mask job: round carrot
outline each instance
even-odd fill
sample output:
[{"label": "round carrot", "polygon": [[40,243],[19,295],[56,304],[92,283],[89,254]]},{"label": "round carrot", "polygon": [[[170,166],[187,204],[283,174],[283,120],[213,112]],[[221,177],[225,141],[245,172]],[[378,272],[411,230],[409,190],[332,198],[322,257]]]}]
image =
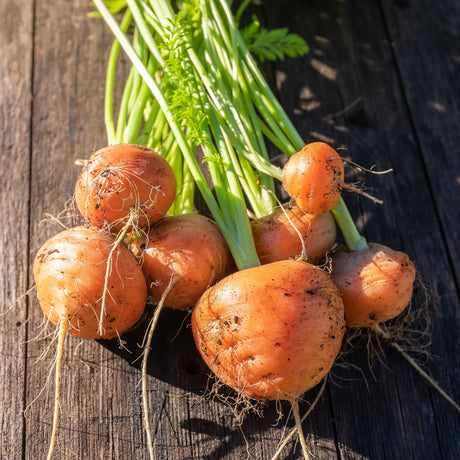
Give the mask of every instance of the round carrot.
[{"label": "round carrot", "polygon": [[313,214],[321,214],[330,210],[336,205],[341,195],[344,178],[344,167],[342,159],[332,147],[322,142],[314,142],[306,145],[303,149],[291,156],[283,169],[282,184],[287,193],[291,196],[302,211]]},{"label": "round carrot", "polygon": [[225,276],[231,259],[228,247],[218,227],[211,219],[197,213],[165,217],[152,227],[147,236],[145,249],[142,254],[142,268],[146,277],[151,295],[158,303],[172,278],[172,284],[164,301],[165,306],[178,309],[192,307],[204,292],[208,288]]},{"label": "round carrot", "polygon": [[347,325],[351,327],[369,327],[396,317],[406,308],[411,299],[416,270],[414,265],[406,254],[377,243],[368,243],[369,249],[358,251],[339,250],[332,255],[332,279],[341,292],[344,305]]},{"label": "round carrot", "polygon": [[334,219],[330,212],[317,215],[309,214],[302,211],[296,206],[286,205],[277,209],[270,215],[252,221],[251,226],[256,249],[261,263],[265,264],[281,260],[296,259],[303,254],[305,260],[311,263],[318,263],[322,261],[335,242],[337,233]]},{"label": "round carrot", "polygon": [[51,238],[40,248],[34,260],[33,271],[39,304],[50,322],[57,326],[57,347],[55,365],[55,391],[54,412],[48,456],[48,460],[52,457],[58,427],[61,366],[66,334],[70,334],[83,338],[111,339],[124,333],[139,321],[145,308],[147,293],[145,278],[133,254],[124,245],[118,244],[116,238],[106,231],[91,227],[76,227],[64,231]]},{"label": "round carrot", "polygon": [[[108,232],[92,227],[76,227],[64,231],[49,239],[39,250],[34,261],[33,270],[39,303],[45,314],[53,324],[68,323],[67,333],[84,338],[103,338],[108,339],[118,336],[133,326],[142,316],[146,304],[147,290],[144,276],[133,254],[123,245],[118,245],[106,280],[107,265],[111,249],[115,243],[115,238]],[[105,311],[100,311],[105,290],[109,291],[106,297]]]},{"label": "round carrot", "polygon": [[154,151],[146,147],[134,144],[115,144],[96,151],[85,164],[78,178],[75,190],[75,197],[77,206],[84,218],[94,226],[101,228],[107,228],[114,232],[120,231],[126,224],[130,216],[135,214],[132,226],[138,228],[147,228],[165,215],[175,198],[177,184],[173,169],[163,157]]},{"label": "round carrot", "polygon": [[340,294],[327,273],[317,267],[306,262],[286,260],[239,271],[228,276],[206,291],[195,306],[192,316],[192,329],[197,346],[204,360],[220,381],[247,396],[261,400],[283,399],[293,402],[302,394],[317,384],[329,371],[340,349],[345,329],[343,305]]}]

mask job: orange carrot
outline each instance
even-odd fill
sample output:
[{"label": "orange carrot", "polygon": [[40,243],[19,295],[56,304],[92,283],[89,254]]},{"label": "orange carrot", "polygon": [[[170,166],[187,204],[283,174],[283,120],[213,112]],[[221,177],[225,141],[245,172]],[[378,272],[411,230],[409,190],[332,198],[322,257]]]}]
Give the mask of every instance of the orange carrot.
[{"label": "orange carrot", "polygon": [[344,303],[347,325],[353,327],[370,327],[395,317],[407,307],[411,299],[416,270],[414,265],[406,254],[377,243],[368,243],[369,249],[358,251],[339,250],[332,255],[332,279],[339,289]]},{"label": "orange carrot", "polygon": [[424,379],[445,399],[460,413],[460,405],[446,393],[437,381],[433,379],[380,324],[396,317],[405,310],[411,300],[416,273],[415,266],[406,254],[377,243],[368,243],[369,248],[357,251],[340,250],[332,255],[332,279],[341,292],[346,316],[346,325],[350,327],[369,328],[379,338],[385,340],[387,344],[402,356],[414,369]]},{"label": "orange carrot", "polygon": [[[111,249],[115,243],[115,238],[108,232],[92,227],[75,227],[64,231],[49,239],[38,252],[35,258],[33,270],[39,303],[45,314],[54,325],[65,322],[69,325],[66,333],[84,338],[113,338],[129,329],[140,319],[145,307],[147,292],[145,278],[133,254],[123,245],[117,246],[106,284],[107,263]],[[103,333],[98,332],[102,298],[106,288],[108,292],[107,300],[102,318]]]},{"label": "orange carrot", "polygon": [[83,338],[109,339],[120,335],[136,324],[142,316],[145,307],[147,292],[145,279],[135,258],[126,246],[118,244],[116,238],[106,231],[91,227],[76,227],[64,231],[49,239],[39,250],[34,260],[33,271],[40,306],[51,323],[57,326],[57,348],[55,366],[55,405],[49,449],[47,459],[51,459],[57,434],[59,411],[61,365],[66,335],[70,334]]},{"label": "orange carrot", "polygon": [[340,349],[345,329],[344,312],[340,294],[327,273],[315,266],[305,262],[289,260],[272,263],[240,271],[230,275],[206,291],[195,306],[192,316],[192,329],[197,346],[204,360],[220,381],[247,396],[262,400],[273,400],[282,399],[292,402],[319,382],[329,371]]},{"label": "orange carrot", "polygon": [[227,273],[231,258],[228,247],[219,229],[211,219],[196,213],[165,217],[152,227],[147,236],[146,246],[142,254],[142,268],[147,279],[150,293],[155,300],[159,302],[172,277],[173,281],[164,302],[165,306],[178,309],[192,307],[204,292],[208,288],[224,277]]},{"label": "orange carrot", "polygon": [[314,142],[306,145],[303,149],[291,156],[283,169],[282,184],[287,193],[291,196],[302,211],[313,214],[321,214],[330,210],[336,205],[341,195],[344,179],[344,168],[343,161],[334,149],[324,142]]},{"label": "orange carrot", "polygon": [[264,264],[287,259],[295,259],[303,255],[305,260],[311,263],[320,263],[335,242],[337,233],[334,219],[329,212],[318,215],[309,214],[302,211],[296,206],[283,205],[283,208],[277,208],[272,214],[255,220],[251,222],[252,232],[260,262]]},{"label": "orange carrot", "polygon": [[78,178],[75,191],[76,204],[83,217],[93,225],[100,228],[107,228],[114,232],[120,231],[126,224],[130,216],[134,214],[135,218],[132,226],[136,228],[147,228],[165,215],[175,198],[177,184],[173,169],[165,159],[154,151],[146,147],[133,144],[115,144],[96,151],[85,164]]}]

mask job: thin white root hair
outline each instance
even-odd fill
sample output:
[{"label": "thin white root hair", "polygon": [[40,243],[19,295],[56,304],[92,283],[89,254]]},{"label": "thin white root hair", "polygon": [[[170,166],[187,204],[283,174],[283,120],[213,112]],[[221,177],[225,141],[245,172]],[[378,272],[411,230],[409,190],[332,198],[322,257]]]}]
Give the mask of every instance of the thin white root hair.
[{"label": "thin white root hair", "polygon": [[149,418],[149,411],[147,391],[147,368],[148,358],[154,333],[166,298],[174,284],[173,281],[174,276],[171,276],[169,283],[162,295],[160,301],[159,301],[148,327],[148,331],[143,355],[142,366],[142,396],[144,415],[144,422],[147,438],[147,443],[150,459],[154,460],[154,451]]},{"label": "thin white root hair", "polygon": [[350,184],[344,183],[342,183],[342,188],[346,189],[359,194],[369,199],[375,203],[381,205],[384,203],[383,200],[381,200],[367,193],[361,189]]},{"label": "thin white root hair", "polygon": [[294,417],[296,425],[296,429],[301,446],[303,454],[305,460],[310,460],[310,456],[309,453],[302,427],[302,424],[299,413],[298,399],[297,398],[291,403],[292,407],[292,410]]},{"label": "thin white root hair", "polygon": [[55,223],[64,229],[68,229],[77,225],[81,222],[81,214],[77,211],[75,203],[74,197],[69,197],[66,201],[62,210],[58,212],[56,216],[49,213],[45,213],[43,218],[40,223],[46,222]]},{"label": "thin white root hair", "polygon": [[[312,403],[310,407],[300,420],[300,426],[314,409],[322,395],[325,389],[327,381],[327,377],[325,377],[322,383],[318,393]],[[296,420],[296,427],[291,429],[290,433],[286,437],[280,445],[278,449],[273,456],[271,460],[278,460],[282,451],[295,434],[298,433],[297,422]],[[294,406],[293,409],[294,412]],[[294,415],[295,417],[295,412]]]},{"label": "thin white root hair", "polygon": [[358,97],[349,104],[343,109],[334,113],[329,114],[324,117],[323,116],[323,120],[328,122],[331,121],[336,118],[341,117],[344,115],[352,109],[362,101],[363,99],[362,97]]},{"label": "thin white root hair", "polygon": [[67,230],[69,227],[64,224],[59,218],[48,213],[45,213],[45,218],[50,221],[58,223],[61,227]]},{"label": "thin white root hair", "polygon": [[288,214],[283,204],[276,195],[271,190],[267,189],[268,192],[273,195],[278,204],[282,210],[285,216],[298,236],[300,240],[302,247],[302,260],[306,261],[307,259],[307,254],[305,241],[302,234],[295,225],[294,223]]},{"label": "thin white root hair", "polygon": [[[23,412],[25,418],[28,418],[28,413],[30,409],[41,396],[49,387],[50,382],[52,377],[53,371],[55,368],[55,358],[54,358],[49,368],[47,376],[44,384],[41,388],[37,395],[28,403]],[[55,331],[50,335],[52,338],[51,342],[46,348],[46,352],[42,352],[39,358],[36,359],[34,363],[35,364],[40,361],[44,357],[51,347],[59,337],[59,328],[55,328]]]},{"label": "thin white root hair", "polygon": [[107,262],[102,299],[100,315],[99,319],[98,332],[101,337],[104,333],[103,322],[106,312],[106,302],[108,291],[108,282],[110,274],[112,267],[112,261],[115,251],[124,239],[128,231],[136,216],[136,212],[132,212],[128,220],[125,225],[122,229],[118,234],[116,239],[112,247],[108,257]]},{"label": "thin white root hair", "polygon": [[307,256],[306,245],[302,234],[295,225],[282,204],[280,204],[284,214],[287,219],[298,236],[300,240],[302,247],[302,260],[306,261],[307,260]]},{"label": "thin white root hair", "polygon": [[351,164],[360,170],[366,172],[376,175],[380,175],[387,174],[393,172],[393,168],[390,168],[386,170],[380,171],[376,171],[373,166],[370,168],[366,168],[358,164],[347,158],[342,158],[343,161],[347,163]]},{"label": "thin white root hair", "polygon": [[372,325],[372,329],[377,336],[389,341],[389,345],[396,351],[413,367],[416,372],[460,413],[460,407],[457,402],[452,399],[440,386],[436,380],[435,380],[423,370],[420,366],[399,344],[394,341],[388,333],[383,330],[379,324]]},{"label": "thin white root hair", "polygon": [[68,326],[68,322],[67,318],[63,314],[59,321],[59,337],[57,347],[55,367],[55,392],[54,411],[52,429],[52,433],[48,453],[47,460],[51,460],[52,456],[57,433],[59,412],[60,407],[59,403],[60,399],[60,384],[61,366],[64,347],[65,339],[67,331]]}]

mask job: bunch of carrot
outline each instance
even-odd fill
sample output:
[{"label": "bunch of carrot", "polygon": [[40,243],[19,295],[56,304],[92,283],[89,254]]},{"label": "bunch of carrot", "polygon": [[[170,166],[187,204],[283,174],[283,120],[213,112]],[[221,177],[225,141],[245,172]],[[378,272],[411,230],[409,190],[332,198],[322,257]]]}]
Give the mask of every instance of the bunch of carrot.
[{"label": "bunch of carrot", "polygon": [[[134,326],[142,316],[148,291],[158,305],[156,316],[163,305],[172,308],[193,308],[191,323],[196,346],[217,379],[247,397],[262,400],[286,400],[291,403],[304,455],[309,458],[298,409],[298,399],[327,376],[341,348],[346,327],[371,328],[380,334],[380,324],[400,314],[410,302],[416,270],[408,255],[376,243],[368,243],[358,232],[341,196],[345,184],[343,160],[332,147],[322,142],[304,143],[265,82],[252,55],[258,53],[254,25],[245,36],[238,23],[248,1],[233,15],[228,0],[170,2],[166,0],[105,2],[94,0],[96,8],[116,37],[110,56],[107,75],[105,116],[109,146],[94,153],[84,164],[77,182],[74,199],[88,226],[68,230],[47,241],[36,256],[34,271],[40,305],[59,331],[58,357],[62,356],[65,333],[88,338],[113,338]],[[115,126],[112,113],[116,63],[121,46],[132,62]],[[306,46],[297,36],[277,48],[272,42],[273,56],[306,52]],[[287,160],[281,169],[269,160],[267,141],[279,149]],[[213,220],[194,211],[195,192],[199,191]],[[291,200],[285,204],[278,203],[277,193],[281,187]],[[346,245],[336,245],[336,223],[341,230]],[[59,358],[56,375],[56,408],[59,400]],[[85,265],[84,279],[74,264]],[[153,458],[153,445],[148,428],[149,450]],[[55,420],[50,452],[50,458],[57,426]],[[113,15],[123,11],[120,23]],[[205,161],[198,161],[197,148]]]}]

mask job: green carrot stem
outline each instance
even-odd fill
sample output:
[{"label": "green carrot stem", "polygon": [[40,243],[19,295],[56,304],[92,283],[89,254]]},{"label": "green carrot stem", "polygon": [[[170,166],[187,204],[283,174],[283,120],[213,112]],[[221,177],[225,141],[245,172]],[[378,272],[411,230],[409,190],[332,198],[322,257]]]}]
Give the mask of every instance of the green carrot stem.
[{"label": "green carrot stem", "polygon": [[[135,142],[138,136],[141,125],[144,118],[144,110],[149,99],[151,94],[149,89],[147,85],[142,81],[137,97],[133,101],[125,131],[124,136],[124,142],[133,143]],[[151,62],[148,66],[149,71],[152,72],[153,70],[153,65]]]},{"label": "green carrot stem", "polygon": [[[218,137],[217,142],[223,165],[221,169],[225,173],[230,193],[227,194],[229,209],[232,210],[232,220],[236,222],[235,229],[237,232],[236,236],[238,245],[240,245],[241,250],[248,258],[248,260],[258,260],[258,256],[256,251],[245,203],[244,197],[241,188],[239,179],[234,167],[234,159],[231,154],[233,147],[230,140],[223,129]],[[214,127],[214,132],[216,135],[217,129],[216,120],[212,120]]]},{"label": "green carrot stem", "polygon": [[126,122],[128,113],[128,108],[129,100],[131,93],[134,81],[135,69],[131,68],[127,79],[121,100],[118,116],[117,122],[116,133],[116,143],[123,143],[123,134],[126,126]]},{"label": "green carrot stem", "polygon": [[[290,143],[283,143],[273,132],[265,123],[264,119],[258,118],[258,126],[265,137],[281,152],[288,156],[291,156],[298,151],[292,147]],[[283,171],[279,170],[278,174],[274,177],[281,181],[282,176],[282,172]]]},{"label": "green carrot stem", "polygon": [[[239,220],[236,221],[236,228],[229,226],[225,217],[225,211],[220,208],[209,188],[195,158],[194,153],[181,128],[176,121],[160,88],[145,66],[116,21],[106,7],[103,0],[94,0],[95,5],[106,23],[118,40],[134,66],[146,83],[157,100],[164,114],[182,152],[197,185],[206,203],[224,236],[228,244],[237,265],[239,269],[249,268],[260,264],[255,249],[251,233],[245,227],[241,232],[238,226]],[[145,32],[143,17],[136,17],[136,11],[132,12],[141,33]],[[254,251],[249,252],[245,251],[247,245],[240,242],[246,243],[250,246],[254,247]],[[155,50],[156,46],[153,41],[147,45]],[[135,2],[128,0],[129,7]],[[162,0],[158,3],[164,4]],[[133,5],[135,10],[137,5]]]},{"label": "green carrot stem", "polygon": [[[128,115],[133,111],[142,83],[142,79],[140,75],[137,71],[134,71],[133,82],[132,86],[128,100]],[[146,56],[147,58],[146,48],[142,37],[139,33],[137,26],[134,29],[132,44],[134,51],[138,54],[145,66],[146,64]]]},{"label": "green carrot stem", "polygon": [[155,124],[150,131],[150,135],[148,139],[149,143],[153,146],[160,146],[165,132],[165,128],[168,127],[167,119],[162,112],[157,114],[155,121]]},{"label": "green carrot stem", "polygon": [[248,6],[251,2],[251,0],[244,0],[239,6],[235,14],[234,19],[237,25],[238,24],[239,24],[242,15],[244,11]]},{"label": "green carrot stem", "polygon": [[331,211],[344,237],[348,249],[355,251],[366,250],[368,247],[366,240],[362,235],[360,235],[346,206],[342,197],[337,204]]},{"label": "green carrot stem", "polygon": [[155,127],[159,125],[165,119],[162,113],[156,100],[152,98],[148,101],[147,108],[143,111],[146,113],[146,118],[142,132],[136,140],[136,143],[140,145],[146,145],[150,147],[150,148],[154,148],[151,141],[149,140]]},{"label": "green carrot stem", "polygon": [[[283,152],[290,156],[301,149],[305,145],[303,140],[266,82],[254,60],[247,48],[237,26],[234,21],[230,8],[226,0],[217,0],[226,18],[226,23],[230,33],[237,40],[241,55],[235,58],[242,61],[243,73],[247,79],[253,101],[259,112],[264,122],[260,126],[266,136],[272,140]],[[332,211],[334,217],[341,230],[349,250],[359,250],[368,248],[365,238],[360,235],[342,198]],[[213,16],[222,26],[223,22],[219,15],[219,10],[216,6],[213,10]],[[214,0],[211,1],[214,6]]]},{"label": "green carrot stem", "polygon": [[195,183],[189,169],[187,164],[183,161],[183,175],[182,188],[179,194],[178,206],[177,213],[180,214],[192,213],[194,208],[194,201]]},{"label": "green carrot stem", "polygon": [[[109,145],[116,142],[116,133],[113,118],[113,96],[115,73],[116,65],[118,58],[120,47],[120,43],[115,38],[111,49],[108,61],[106,77],[105,102],[104,109],[104,118]],[[129,9],[127,9],[120,24],[121,29],[125,34],[132,20],[132,15]]]}]

